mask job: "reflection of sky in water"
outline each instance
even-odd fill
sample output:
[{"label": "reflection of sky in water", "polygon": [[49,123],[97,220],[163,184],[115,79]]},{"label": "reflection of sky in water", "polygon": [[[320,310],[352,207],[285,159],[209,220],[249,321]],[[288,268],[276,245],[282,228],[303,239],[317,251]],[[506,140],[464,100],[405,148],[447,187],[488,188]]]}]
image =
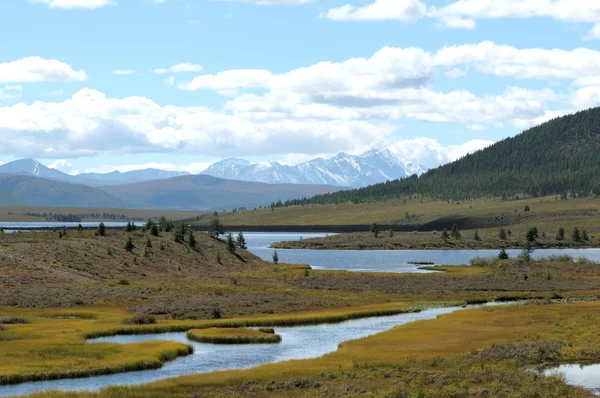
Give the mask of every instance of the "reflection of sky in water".
[{"label": "reflection of sky in water", "polygon": [[51,389],[74,390],[97,390],[108,385],[125,385],[140,384],[188,374],[205,373],[217,370],[250,368],[261,364],[298,359],[315,358],[337,350],[338,345],[344,341],[361,338],[388,330],[396,326],[423,319],[434,319],[439,315],[454,311],[459,308],[443,308],[424,311],[420,313],[403,314],[392,316],[354,320],[338,324],[280,328],[275,328],[276,332],[281,335],[283,340],[280,344],[240,345],[222,345],[202,344],[188,341],[184,333],[174,333],[151,335],[118,336],[92,340],[95,342],[111,342],[124,344],[152,340],[170,340],[192,344],[195,350],[194,354],[167,363],[160,369],[79,379],[71,379],[29,383],[10,386],[0,386],[0,396],[24,394]]},{"label": "reflection of sky in water", "polygon": [[545,369],[542,373],[545,375],[560,373],[564,375],[567,383],[573,385],[583,387],[592,391],[598,396],[600,393],[600,364],[587,365],[583,364],[571,364],[569,365],[562,365],[557,367]]}]

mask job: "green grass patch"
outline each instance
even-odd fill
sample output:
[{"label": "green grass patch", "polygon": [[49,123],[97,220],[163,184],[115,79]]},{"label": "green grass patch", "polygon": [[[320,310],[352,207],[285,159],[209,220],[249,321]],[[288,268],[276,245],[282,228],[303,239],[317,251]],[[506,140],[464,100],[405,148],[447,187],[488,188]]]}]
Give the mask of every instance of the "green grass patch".
[{"label": "green grass patch", "polygon": [[281,342],[281,336],[273,333],[265,333],[259,330],[243,328],[210,328],[206,329],[197,329],[188,331],[187,336],[190,340],[203,343],[216,344],[271,344]]}]

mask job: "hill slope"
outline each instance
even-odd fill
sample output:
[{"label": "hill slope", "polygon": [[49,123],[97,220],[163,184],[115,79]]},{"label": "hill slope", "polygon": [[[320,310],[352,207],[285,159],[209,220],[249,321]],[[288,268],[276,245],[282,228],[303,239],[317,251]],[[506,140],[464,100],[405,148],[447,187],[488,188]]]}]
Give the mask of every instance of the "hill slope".
[{"label": "hill slope", "polygon": [[0,175],[0,205],[40,206],[49,207],[90,207],[113,208],[121,208],[128,207],[125,202],[120,200],[101,190],[87,186],[56,181],[24,175]]},{"label": "hill slope", "polygon": [[214,209],[219,210],[240,207],[252,207],[265,206],[274,202],[307,197],[336,191],[341,188],[319,185],[269,184],[221,179],[205,175],[191,175],[161,180],[151,181],[127,185],[109,186],[101,188],[112,195],[137,207],[172,209],[190,209],[201,210]]},{"label": "hill slope", "polygon": [[571,193],[577,196],[600,195],[600,108],[596,108],[552,120],[543,124],[451,163],[429,171],[421,176],[379,184],[360,189],[315,197],[302,203],[332,203],[378,201],[411,194],[421,194],[440,199],[467,199],[483,197],[506,197],[521,194],[540,196]]}]

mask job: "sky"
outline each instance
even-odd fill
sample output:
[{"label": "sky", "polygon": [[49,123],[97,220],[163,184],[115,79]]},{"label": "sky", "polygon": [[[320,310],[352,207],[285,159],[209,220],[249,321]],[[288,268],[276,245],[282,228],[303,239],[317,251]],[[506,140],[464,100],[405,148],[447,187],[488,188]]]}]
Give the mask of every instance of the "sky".
[{"label": "sky", "polygon": [[4,0],[0,6],[0,163],[30,157],[67,173],[123,171],[153,167],[198,173],[214,162],[231,156],[257,162],[268,160],[291,164],[345,152],[358,155],[371,149],[389,149],[405,161],[435,167],[556,117],[600,105],[600,1],[592,0]]}]

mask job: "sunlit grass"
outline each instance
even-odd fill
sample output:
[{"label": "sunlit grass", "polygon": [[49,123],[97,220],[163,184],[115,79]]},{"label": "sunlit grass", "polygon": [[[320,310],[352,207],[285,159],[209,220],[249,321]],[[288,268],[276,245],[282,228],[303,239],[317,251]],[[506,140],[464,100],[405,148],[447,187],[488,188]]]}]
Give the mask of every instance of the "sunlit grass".
[{"label": "sunlit grass", "polygon": [[202,343],[221,344],[260,344],[277,343],[281,342],[281,336],[274,333],[266,333],[259,330],[243,328],[209,328],[207,329],[197,329],[188,331],[187,334],[188,339]]}]

